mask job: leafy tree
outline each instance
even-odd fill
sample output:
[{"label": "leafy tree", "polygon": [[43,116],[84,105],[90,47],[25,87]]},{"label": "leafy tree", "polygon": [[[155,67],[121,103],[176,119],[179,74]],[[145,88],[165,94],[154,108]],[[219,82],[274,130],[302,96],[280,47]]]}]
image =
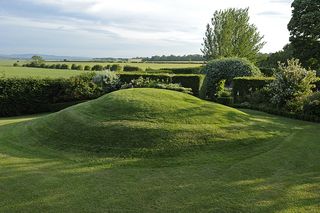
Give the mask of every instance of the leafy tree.
[{"label": "leafy tree", "polygon": [[250,8],[242,9],[237,9],[231,8],[229,9],[216,11],[214,14],[210,24],[207,25],[207,29],[203,41],[203,47],[202,52],[204,55],[204,57],[207,61],[224,57],[237,57],[246,58],[255,63],[257,59],[257,55],[264,45],[263,38],[258,31],[256,26],[249,23],[250,18],[248,12]]},{"label": "leafy tree", "polygon": [[272,95],[271,102],[279,108],[283,108],[283,106],[286,110],[293,111],[297,111],[301,110],[304,102],[307,97],[312,93],[312,89],[316,86],[313,84],[316,80],[315,72],[306,69],[301,66],[300,61],[296,59],[288,60],[287,65],[283,63],[279,65],[279,72],[277,72],[275,76],[276,78],[269,86]]},{"label": "leafy tree", "polygon": [[270,68],[278,68],[279,64],[280,61],[280,63],[284,63],[288,60],[293,58],[293,48],[291,44],[286,44],[283,49],[277,52],[273,53],[270,54],[263,58],[264,57],[261,57],[262,59],[258,61],[258,65],[259,67]]},{"label": "leafy tree", "polygon": [[292,13],[292,17],[288,25],[288,28],[290,32],[290,40],[293,46],[294,52],[294,56],[300,59],[301,63],[305,66],[314,69],[320,69],[320,0],[295,0],[292,4],[293,9]]}]

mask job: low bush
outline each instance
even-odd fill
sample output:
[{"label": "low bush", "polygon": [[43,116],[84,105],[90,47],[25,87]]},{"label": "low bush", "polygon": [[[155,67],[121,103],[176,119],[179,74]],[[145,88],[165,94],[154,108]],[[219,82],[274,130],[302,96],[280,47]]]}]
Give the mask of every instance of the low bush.
[{"label": "low bush", "polygon": [[133,66],[129,66],[127,65],[123,67],[123,71],[128,72],[138,72],[143,71],[141,68]]},{"label": "low bush", "polygon": [[63,64],[59,67],[62,69],[69,69],[69,65],[67,64]]},{"label": "low bush", "polygon": [[110,71],[114,71],[117,72],[122,71],[122,67],[121,66],[117,64],[114,64],[110,66]]},{"label": "low bush", "polygon": [[104,67],[101,65],[94,65],[91,70],[94,71],[103,71]]},{"label": "low bush", "polygon": [[216,103],[217,102],[224,105],[231,106],[233,105],[234,101],[233,102],[233,97],[217,97],[216,99]]},{"label": "low bush", "polygon": [[158,81],[166,82],[170,83],[179,84],[183,87],[187,88],[191,88],[194,95],[197,96],[201,96],[201,94],[204,89],[204,75],[194,75],[196,74],[191,75],[185,74],[187,75],[179,75],[161,74],[141,73],[119,73],[120,80],[124,83],[130,83],[132,80],[140,78],[140,77]]},{"label": "low bush", "polygon": [[121,85],[121,83],[118,75],[113,72],[109,71],[108,71],[103,74],[101,74],[94,76],[93,81],[93,82],[101,87],[105,93],[107,93],[120,89]]},{"label": "low bush", "polygon": [[90,71],[91,70],[91,66],[87,65],[85,65],[84,68],[85,71]]},{"label": "low bush", "polygon": [[132,88],[155,88],[171,90],[177,91],[185,93],[192,94],[192,89],[183,87],[179,84],[176,84],[163,81],[159,80],[154,80],[147,78],[140,77],[137,79],[132,79],[130,83],[126,83],[122,85],[121,89]]}]

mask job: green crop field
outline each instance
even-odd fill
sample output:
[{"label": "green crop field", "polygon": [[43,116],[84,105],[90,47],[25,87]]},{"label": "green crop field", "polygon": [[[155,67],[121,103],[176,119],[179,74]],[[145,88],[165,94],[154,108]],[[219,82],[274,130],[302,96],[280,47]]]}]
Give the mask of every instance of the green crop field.
[{"label": "green crop field", "polygon": [[239,110],[202,100],[186,94],[171,91],[152,89],[129,89],[110,93],[98,99],[78,105],[53,114],[0,119],[0,212],[288,212],[320,212],[320,143],[318,134],[319,124],[288,119],[248,110]]},{"label": "green crop field", "polygon": [[[4,77],[8,78],[13,77],[21,77],[21,78],[25,77],[48,78],[68,78],[72,76],[78,75],[82,73],[87,71],[64,70],[54,69],[34,68],[26,67],[22,67],[23,64],[27,63],[27,61],[19,61],[19,67],[14,67],[13,64],[17,61],[11,60],[0,60],[0,77]],[[71,66],[72,64],[83,65],[88,65],[92,66],[98,64],[105,66],[109,64],[119,64],[123,66],[127,65],[139,67],[144,70],[147,68],[155,69],[166,68],[179,68],[194,67],[198,67],[201,65],[192,63],[188,64],[184,63],[167,63],[163,64],[149,63],[109,63],[87,62],[52,62],[48,61],[47,64],[68,64]]]}]

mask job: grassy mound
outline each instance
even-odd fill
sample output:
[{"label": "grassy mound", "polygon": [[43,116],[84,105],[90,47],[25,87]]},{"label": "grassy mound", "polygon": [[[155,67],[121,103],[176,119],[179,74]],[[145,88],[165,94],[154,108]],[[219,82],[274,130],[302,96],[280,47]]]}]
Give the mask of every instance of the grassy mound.
[{"label": "grassy mound", "polygon": [[118,91],[97,99],[30,122],[27,126],[21,125],[20,135],[24,138],[33,138],[32,142],[48,145],[58,149],[77,150],[107,153],[111,155],[134,156],[161,154],[171,154],[178,151],[194,148],[213,143],[228,137],[230,132],[223,130],[223,126],[228,126],[248,121],[248,116],[244,113],[237,110],[220,105],[207,102],[186,94],[171,91],[154,89],[131,89]]},{"label": "grassy mound", "polygon": [[[289,119],[249,110],[240,111],[200,100],[191,96],[174,92],[150,89],[134,89],[115,92],[97,100],[76,106],[54,114],[0,119],[0,212],[189,212],[319,212],[320,194],[320,163],[319,124]],[[142,157],[126,158],[117,158],[109,155],[141,155]],[[168,157],[158,157],[159,154],[173,154]],[[152,154],[148,159],[143,157]],[[95,154],[102,151],[103,155]]]}]

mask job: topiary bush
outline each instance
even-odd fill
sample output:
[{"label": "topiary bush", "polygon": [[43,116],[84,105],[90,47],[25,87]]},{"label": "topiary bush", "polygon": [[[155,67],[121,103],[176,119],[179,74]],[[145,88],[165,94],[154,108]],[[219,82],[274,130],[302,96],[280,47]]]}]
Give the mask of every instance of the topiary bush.
[{"label": "topiary bush", "polygon": [[229,85],[233,78],[237,77],[252,76],[257,76],[261,75],[260,69],[252,63],[246,59],[238,58],[221,58],[223,59],[218,59],[211,61],[204,67],[203,71],[206,75],[206,96],[211,99],[215,99],[219,90],[218,86],[222,80],[226,80]]}]

